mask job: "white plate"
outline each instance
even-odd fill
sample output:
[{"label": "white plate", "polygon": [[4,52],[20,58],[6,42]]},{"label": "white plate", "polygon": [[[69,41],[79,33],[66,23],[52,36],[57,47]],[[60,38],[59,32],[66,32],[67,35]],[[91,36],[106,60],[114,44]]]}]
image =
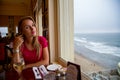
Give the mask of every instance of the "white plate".
[{"label": "white plate", "polygon": [[63,66],[56,64],[50,64],[52,65],[48,65],[47,68],[48,70],[53,71],[54,71],[61,68]]}]

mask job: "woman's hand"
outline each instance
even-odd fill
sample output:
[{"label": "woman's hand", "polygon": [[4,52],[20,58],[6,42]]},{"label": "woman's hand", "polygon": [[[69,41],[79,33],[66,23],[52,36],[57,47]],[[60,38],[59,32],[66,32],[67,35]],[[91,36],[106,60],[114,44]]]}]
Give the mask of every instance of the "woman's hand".
[{"label": "woman's hand", "polygon": [[22,44],[24,40],[23,39],[22,35],[20,35],[16,37],[15,38],[13,42],[13,49],[18,50],[16,49],[20,49],[19,48]]}]

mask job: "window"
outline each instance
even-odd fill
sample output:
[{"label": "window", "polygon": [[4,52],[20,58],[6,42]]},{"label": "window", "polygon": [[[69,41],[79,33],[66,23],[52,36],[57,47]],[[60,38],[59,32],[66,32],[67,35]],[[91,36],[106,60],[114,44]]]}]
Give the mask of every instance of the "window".
[{"label": "window", "polygon": [[75,57],[75,61],[80,64],[83,72],[87,73],[109,69],[116,69],[117,67],[117,65],[120,60],[120,21],[120,7],[119,9],[120,1],[118,0],[74,0],[74,19],[75,23],[74,32],[74,41]]},{"label": "window", "polygon": [[5,37],[8,32],[8,27],[0,27],[0,30],[2,37]]},{"label": "window", "polygon": [[65,60],[66,61],[74,61],[74,50],[72,49],[74,49],[73,45],[74,47],[73,42],[73,34],[74,22],[73,7],[73,0],[58,0],[58,25],[59,23],[58,28],[58,34],[59,38],[58,36],[59,40],[58,38],[59,42],[59,51],[58,51],[60,55],[59,56],[60,58]]},{"label": "window", "polygon": [[18,33],[18,26],[16,26],[16,33]]}]

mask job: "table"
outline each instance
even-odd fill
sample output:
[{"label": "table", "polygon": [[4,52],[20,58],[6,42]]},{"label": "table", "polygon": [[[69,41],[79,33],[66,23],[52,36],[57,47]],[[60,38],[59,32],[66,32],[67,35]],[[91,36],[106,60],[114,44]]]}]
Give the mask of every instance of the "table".
[{"label": "table", "polygon": [[[33,72],[32,68],[29,68],[22,71],[22,76],[23,80],[36,80]],[[5,80],[18,80],[19,79],[19,75],[17,73],[13,68],[12,70],[8,71],[5,72]],[[49,71],[49,75],[48,73],[45,77],[42,78],[47,78],[45,80],[58,80],[59,77],[59,80],[65,80],[65,77],[62,75],[61,77],[58,73],[58,76],[57,73],[53,71]],[[37,79],[39,80],[43,80],[44,79]]]},{"label": "table", "polygon": [[32,70],[32,68],[29,68],[24,70],[23,69],[22,74],[23,78],[27,80],[36,80],[34,74]]},{"label": "table", "polygon": [[[17,72],[13,69],[9,71],[5,71],[5,80],[18,80],[20,78]],[[24,79],[25,80],[36,80],[34,76],[34,74],[32,70],[32,68],[29,68],[22,71],[22,76]]]}]

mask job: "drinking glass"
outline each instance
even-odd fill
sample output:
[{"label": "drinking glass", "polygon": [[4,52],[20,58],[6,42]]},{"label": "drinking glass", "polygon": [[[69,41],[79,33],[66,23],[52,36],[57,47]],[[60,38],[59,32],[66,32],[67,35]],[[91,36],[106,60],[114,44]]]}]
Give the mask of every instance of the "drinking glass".
[{"label": "drinking glass", "polygon": [[49,72],[48,74],[43,77],[43,80],[58,80],[54,78],[56,78],[56,76],[55,72]]},{"label": "drinking glass", "polygon": [[20,75],[25,65],[24,58],[22,57],[18,58],[20,59],[20,62],[17,62],[13,64],[14,69],[18,72],[19,76]]}]

